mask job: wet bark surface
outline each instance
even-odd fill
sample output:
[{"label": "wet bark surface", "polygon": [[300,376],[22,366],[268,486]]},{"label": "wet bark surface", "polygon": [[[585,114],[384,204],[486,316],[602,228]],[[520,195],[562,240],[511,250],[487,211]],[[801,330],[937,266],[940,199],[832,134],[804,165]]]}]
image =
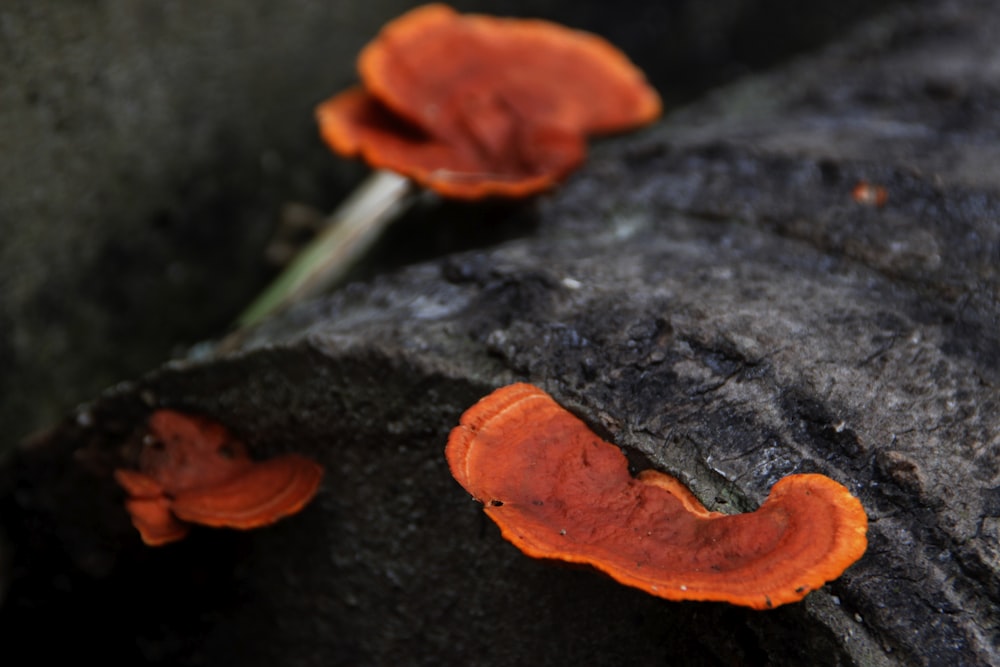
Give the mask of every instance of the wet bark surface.
[{"label": "wet bark surface", "polygon": [[[524,238],[348,286],[325,300],[305,304],[233,345],[211,348],[105,393],[5,465],[3,518],[15,550],[4,625],[22,636],[65,622],[83,650],[110,650],[151,664],[388,664],[985,665],[1000,662],[1000,390],[1000,226],[996,54],[1000,12],[986,1],[921,4],[872,23],[821,55],[725,90],[639,137],[605,145],[564,189],[521,210]],[[665,602],[588,572],[527,559],[508,543],[448,474],[442,448],[463,410],[496,386],[517,380],[533,381],[644,465],[678,476],[711,510],[753,510],[776,481],[790,472],[824,472],[859,496],[870,517],[869,550],[844,576],[798,603],[761,613],[720,604]],[[249,534],[198,529],[183,543],[160,549],[143,548],[128,521],[110,471],[131,462],[142,420],[157,405],[209,414],[241,434],[257,457],[292,450],[317,458],[328,470],[320,495],[301,514]],[[855,196],[862,183],[887,191],[882,206]],[[87,614],[99,599],[103,616]]]}]

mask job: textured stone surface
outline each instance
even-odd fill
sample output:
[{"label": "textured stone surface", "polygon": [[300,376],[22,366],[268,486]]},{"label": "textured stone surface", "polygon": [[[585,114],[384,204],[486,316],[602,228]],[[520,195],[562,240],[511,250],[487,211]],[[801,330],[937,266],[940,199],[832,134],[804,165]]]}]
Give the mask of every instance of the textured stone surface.
[{"label": "textured stone surface", "polygon": [[[823,54],[725,90],[636,139],[606,145],[567,187],[519,213],[525,238],[407,268],[299,307],[223,354],[209,349],[104,394],[5,466],[3,518],[16,552],[4,626],[26,638],[39,628],[66,627],[82,651],[169,664],[394,664],[983,665],[1000,663],[1000,493],[999,341],[1000,175],[990,157],[998,128],[995,42],[1000,14],[991,2],[957,1],[925,4],[868,25]],[[448,431],[472,402],[499,384],[522,379],[537,383],[644,464],[679,476],[712,510],[739,511],[755,508],[778,478],[792,472],[824,472],[857,493],[871,517],[870,550],[843,577],[798,604],[763,613],[713,604],[663,602],[598,576],[527,559],[508,544],[448,474],[442,453]],[[256,455],[293,450],[317,457],[329,470],[318,500],[297,517],[253,534],[201,531],[171,549],[144,549],[129,525],[109,471],[131,460],[138,425],[154,404],[206,412],[244,434]],[[855,202],[851,192],[862,179],[888,188],[882,208]]]}]

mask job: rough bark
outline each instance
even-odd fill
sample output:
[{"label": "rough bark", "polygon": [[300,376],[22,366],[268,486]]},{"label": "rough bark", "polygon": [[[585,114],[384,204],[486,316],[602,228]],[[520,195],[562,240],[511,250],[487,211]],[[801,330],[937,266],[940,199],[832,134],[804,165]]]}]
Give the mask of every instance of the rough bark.
[{"label": "rough bark", "polygon": [[[823,54],[720,93],[637,139],[605,145],[576,179],[534,208],[531,234],[487,251],[460,254],[347,288],[268,323],[234,350],[210,349],[105,393],[7,466],[9,496],[3,506],[16,552],[10,628],[60,620],[77,622],[77,641],[114,647],[128,657],[184,664],[392,664],[983,665],[1000,663],[1000,390],[1000,224],[996,49],[1000,9],[970,0],[922,4],[874,22]],[[798,603],[763,613],[718,604],[666,603],[597,576],[528,559],[505,542],[448,474],[441,449],[463,409],[494,387],[517,379],[537,383],[640,461],[680,477],[711,508],[734,512],[754,508],[781,475],[822,471],[847,485],[862,501],[871,519],[869,551],[844,576]],[[109,472],[134,454],[135,431],[152,405],[205,412],[236,428],[259,456],[290,449],[318,458],[329,470],[321,494],[305,512],[269,529],[244,534],[201,530],[178,546],[153,551],[138,545]],[[851,191],[860,180],[886,187],[889,201],[881,207],[855,202]],[[79,616],[97,598],[111,611],[99,622]],[[58,573],[72,590],[36,588]]]}]

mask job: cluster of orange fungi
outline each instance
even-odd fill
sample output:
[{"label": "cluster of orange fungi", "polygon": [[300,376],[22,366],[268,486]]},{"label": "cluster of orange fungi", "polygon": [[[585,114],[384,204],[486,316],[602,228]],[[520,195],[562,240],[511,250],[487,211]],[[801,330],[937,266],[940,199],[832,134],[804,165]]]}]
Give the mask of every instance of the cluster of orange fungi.
[{"label": "cluster of orange fungi", "polygon": [[535,386],[521,383],[498,389],[467,410],[450,435],[445,453],[454,478],[484,506],[484,511],[497,523],[503,536],[529,556],[588,565],[627,585],[670,600],[722,601],[763,610],[796,601],[839,575],[865,552],[867,517],[859,501],[844,486],[821,474],[790,475],[776,483],[766,501],[753,513],[730,515],[709,511],[677,479],[650,469],[632,478],[622,450],[598,437],[580,420]]},{"label": "cluster of orange fungi", "polygon": [[358,68],[362,85],[336,95],[316,108],[321,134],[334,151],[346,157],[361,157],[371,166],[396,172],[445,196],[472,200],[490,196],[519,197],[541,192],[558,182],[584,160],[587,136],[628,130],[651,122],[661,114],[661,101],[642,73],[618,49],[600,37],[545,21],[459,14],[442,3],[420,6],[387,24],[359,55]]},{"label": "cluster of orange fungi", "polygon": [[119,469],[114,472],[115,479],[127,492],[126,508],[143,541],[148,545],[157,546],[180,540],[187,535],[191,524],[242,529],[251,529],[270,524],[297,512],[313,498],[324,473],[320,465],[300,455],[289,454],[264,461],[251,461],[244,444],[233,437],[225,427],[208,419],[162,408],[151,415],[139,460],[139,470]]},{"label": "cluster of orange fungi", "polygon": [[[866,551],[867,518],[860,503],[844,486],[820,474],[791,475],[779,481],[757,511],[734,516],[707,510],[677,479],[650,469],[632,478],[625,456],[541,390],[527,383],[498,389],[468,410],[450,436],[445,453],[455,479],[480,502],[506,538],[530,556],[589,565],[624,583],[665,599],[720,601],[762,609],[797,601],[843,572]],[[661,113],[660,99],[641,73],[621,52],[599,37],[543,21],[461,15],[441,4],[416,8],[391,23],[361,53],[358,64],[362,84],[324,102],[316,109],[323,137],[339,153],[400,174],[443,195],[463,199],[529,195],[551,187],[584,160],[587,136],[626,130],[651,122]],[[115,477],[128,494],[127,508],[145,543],[156,546],[183,538],[192,523],[245,529],[268,524],[301,509],[315,494],[323,472],[318,464],[295,454],[260,462],[250,461],[244,446],[216,422],[162,409],[149,418],[150,438],[140,457],[139,470],[116,470]],[[885,194],[859,183],[854,199],[882,206]]]}]

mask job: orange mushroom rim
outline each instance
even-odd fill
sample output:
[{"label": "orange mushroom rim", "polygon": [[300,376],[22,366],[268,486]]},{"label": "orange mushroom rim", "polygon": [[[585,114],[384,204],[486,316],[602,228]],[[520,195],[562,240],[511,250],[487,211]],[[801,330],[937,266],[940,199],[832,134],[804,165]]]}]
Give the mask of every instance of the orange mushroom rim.
[{"label": "orange mushroom rim", "polygon": [[150,546],[159,546],[182,540],[189,532],[191,524],[247,530],[268,525],[298,512],[309,503],[318,491],[323,475],[323,467],[306,457],[292,453],[261,461],[251,460],[245,445],[224,426],[205,417],[159,408],[149,417],[137,469],[121,468],[114,471],[114,478],[126,493],[125,507],[144,543]]},{"label": "orange mushroom rim", "polygon": [[653,122],[662,112],[661,98],[625,54],[599,36],[543,20],[461,14],[444,4],[434,3],[414,8],[385,25],[358,57],[360,84],[321,102],[315,111],[321,135],[333,151],[345,157],[361,157],[372,167],[394,171],[448,198],[471,200],[489,197],[523,198],[553,187],[585,160],[587,136],[624,132]]},{"label": "orange mushroom rim", "polygon": [[764,503],[754,512],[730,515],[708,510],[685,486],[669,475],[649,469],[632,478],[626,458],[618,447],[603,440],[541,389],[529,384],[519,383],[498,389],[467,410],[450,434],[445,453],[453,476],[479,502],[507,539],[531,557],[588,565],[622,583],[669,600],[720,601],[762,610],[797,601],[836,577],[861,557],[867,546],[867,517],[859,500],[837,481],[820,474],[794,474],[777,481]]}]

